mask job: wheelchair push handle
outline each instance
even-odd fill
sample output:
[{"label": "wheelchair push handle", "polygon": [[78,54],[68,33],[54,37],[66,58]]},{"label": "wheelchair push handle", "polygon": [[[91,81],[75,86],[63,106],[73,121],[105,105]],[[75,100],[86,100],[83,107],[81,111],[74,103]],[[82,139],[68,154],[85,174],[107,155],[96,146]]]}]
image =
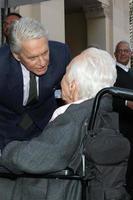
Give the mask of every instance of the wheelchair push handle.
[{"label": "wheelchair push handle", "polygon": [[116,96],[123,99],[129,100],[133,100],[133,90],[125,88],[115,87],[108,87],[110,88],[105,88],[100,91],[99,94],[100,96],[106,94],[106,93],[110,94],[114,96]]},{"label": "wheelchair push handle", "polygon": [[104,96],[106,94],[111,94],[112,96],[127,100],[132,100],[133,102],[133,90],[124,88],[116,87],[109,87],[105,88],[99,91],[96,96],[94,100],[94,101],[93,105],[90,119],[88,127],[88,130],[93,130],[94,126],[97,113],[99,107],[100,101],[103,95]]}]

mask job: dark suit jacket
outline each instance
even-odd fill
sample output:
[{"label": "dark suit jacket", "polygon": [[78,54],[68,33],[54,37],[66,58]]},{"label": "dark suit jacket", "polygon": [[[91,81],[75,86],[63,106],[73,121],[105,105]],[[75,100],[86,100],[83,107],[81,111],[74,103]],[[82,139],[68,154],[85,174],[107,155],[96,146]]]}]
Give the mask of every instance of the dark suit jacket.
[{"label": "dark suit jacket", "polygon": [[[24,140],[29,139],[41,132],[50,119],[53,112],[56,108],[56,101],[54,96],[54,92],[57,87],[59,87],[59,84],[65,72],[66,67],[70,60],[70,53],[67,45],[63,44],[64,43],[49,41],[50,53],[50,63],[47,72],[43,75],[39,77],[39,98],[38,103],[32,106],[22,106],[23,100],[23,81],[22,72],[20,64],[12,55],[7,44],[0,48],[0,148],[1,148],[10,141],[17,139],[20,140]],[[26,115],[29,119],[28,127],[22,129],[22,122]]]},{"label": "dark suit jacket", "polygon": [[[133,116],[133,111],[127,107],[125,105],[125,100],[117,99],[115,97],[114,104],[113,102],[115,111],[119,112],[119,116],[120,130],[129,140],[133,142],[133,136],[132,132],[133,128],[132,122]],[[115,85],[116,87],[120,87],[124,88],[133,89],[133,71],[132,67],[128,72],[126,72],[118,66],[116,66],[117,72],[117,79]]]},{"label": "dark suit jacket", "polygon": [[[8,144],[4,149],[0,158],[0,166],[4,166],[12,172],[17,173],[21,173],[25,172],[30,173],[46,173],[58,171],[68,167],[72,169],[76,172],[79,168],[81,160],[81,155],[83,151],[83,140],[85,143],[84,137],[87,133],[88,122],[90,118],[93,100],[89,100],[79,104],[71,105],[67,110],[53,121],[49,123],[47,127],[43,130],[42,134],[34,138],[30,141],[21,142],[19,141],[15,141]],[[109,98],[105,97],[100,107],[98,117],[96,121],[96,128],[100,127],[104,129],[107,128],[112,131],[113,131],[112,138],[114,138],[113,142],[107,137],[105,141],[106,145],[106,148],[101,147],[98,151],[97,146],[93,145],[93,141],[89,143],[91,146],[88,152],[89,158],[89,165],[95,157],[93,152],[99,152],[101,158],[99,162],[103,161],[102,152],[106,156],[111,164],[106,166],[101,165],[92,167],[89,168],[87,176],[94,176],[91,186],[88,191],[91,196],[88,200],[105,200],[105,194],[108,199],[117,199],[126,200],[126,198],[121,198],[125,193],[123,186],[125,177],[126,163],[129,152],[129,146],[128,142],[124,137],[120,137],[122,142],[118,143],[117,131],[118,129],[118,121],[116,113],[112,112],[111,102]],[[81,200],[81,185],[79,181],[51,179],[30,179],[20,178],[16,180],[0,179],[0,200],[30,200],[28,199],[36,200]],[[110,160],[110,153],[113,154],[113,150],[115,154],[113,161]],[[93,174],[96,169],[96,178]],[[122,147],[125,151],[120,152]],[[107,164],[105,158],[104,165]],[[121,160],[119,155],[122,155]],[[100,136],[102,139],[102,132]],[[115,173],[111,176],[113,171]],[[109,179],[107,178],[109,173]]]}]

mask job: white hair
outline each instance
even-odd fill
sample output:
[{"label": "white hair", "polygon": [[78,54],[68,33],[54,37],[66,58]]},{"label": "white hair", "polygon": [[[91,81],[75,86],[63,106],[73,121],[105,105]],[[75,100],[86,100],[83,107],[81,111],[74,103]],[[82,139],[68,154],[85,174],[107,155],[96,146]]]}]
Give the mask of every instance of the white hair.
[{"label": "white hair", "polygon": [[48,38],[48,31],[44,29],[44,28],[39,22],[34,19],[26,17],[23,17],[18,20],[15,20],[11,25],[9,29],[9,43],[11,51],[17,53],[21,51],[21,45],[23,41],[31,39],[40,39],[42,37]]},{"label": "white hair", "polygon": [[73,59],[70,63],[67,68],[68,81],[71,82],[75,80],[78,86],[79,98],[79,99],[88,98],[94,98],[97,93],[97,92],[106,87],[114,86],[113,85],[116,80],[116,73],[115,62],[114,60],[108,52],[95,48],[88,48],[79,55]]}]

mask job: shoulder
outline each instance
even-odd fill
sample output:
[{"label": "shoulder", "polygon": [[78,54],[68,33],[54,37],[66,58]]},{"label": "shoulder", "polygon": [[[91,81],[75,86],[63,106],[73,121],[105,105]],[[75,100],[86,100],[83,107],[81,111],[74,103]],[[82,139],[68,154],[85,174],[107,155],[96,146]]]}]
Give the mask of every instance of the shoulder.
[{"label": "shoulder", "polygon": [[87,116],[88,120],[90,118],[90,114],[92,109],[94,99],[88,99],[90,100],[86,100],[81,103],[77,104],[71,104],[67,109],[65,113],[66,113],[67,116],[68,114],[71,120],[73,119],[74,123],[76,119],[77,121],[79,120],[80,122],[82,118],[83,121]]},{"label": "shoulder", "polygon": [[11,53],[10,48],[8,44],[5,44],[1,46],[0,49],[0,55],[4,55],[2,56],[7,55]]},{"label": "shoulder", "polygon": [[133,68],[130,68],[129,71],[130,74],[133,74]]},{"label": "shoulder", "polygon": [[60,56],[64,54],[65,56],[69,56],[69,58],[71,54],[69,46],[65,43],[60,42],[58,41],[54,41],[50,40],[49,42],[49,46],[50,52],[54,54],[54,53],[58,54],[56,53],[60,54]]},{"label": "shoulder", "polygon": [[1,63],[0,68],[2,71],[4,67],[5,68],[6,65],[6,69],[3,71],[6,71],[8,67],[9,63],[10,65],[11,59],[11,52],[9,46],[6,44],[4,44],[4,45],[0,47],[0,65]]},{"label": "shoulder", "polygon": [[[13,67],[19,64],[18,63],[17,61],[13,56],[10,49],[9,45],[5,44],[4,45],[0,47],[0,72],[2,72],[2,74],[5,73],[10,69],[12,71],[14,69],[16,68],[12,68],[13,65]],[[6,65],[6,69],[5,67]]]},{"label": "shoulder", "polygon": [[57,41],[49,40],[49,47],[63,48],[68,48],[68,45],[65,43],[64,43]]},{"label": "shoulder", "polygon": [[64,62],[66,67],[67,66],[71,59],[71,53],[68,45],[64,43],[56,41],[51,41],[50,39],[49,43],[50,55],[50,62],[58,62],[58,65],[60,61],[62,66]]}]

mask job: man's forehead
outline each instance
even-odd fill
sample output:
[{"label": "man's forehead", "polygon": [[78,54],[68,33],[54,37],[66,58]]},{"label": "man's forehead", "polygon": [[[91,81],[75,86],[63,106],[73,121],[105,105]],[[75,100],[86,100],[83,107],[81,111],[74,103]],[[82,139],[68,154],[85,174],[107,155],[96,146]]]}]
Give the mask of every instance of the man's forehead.
[{"label": "man's forehead", "polygon": [[25,40],[23,41],[21,47],[21,53],[25,55],[25,56],[30,58],[31,57],[36,57],[41,55],[44,54],[44,53],[49,51],[49,48],[47,38],[45,41],[45,38],[39,38],[41,39],[37,39]]},{"label": "man's forehead", "polygon": [[117,48],[118,49],[130,49],[129,45],[126,43],[120,43]]},{"label": "man's forehead", "polygon": [[48,39],[44,37],[39,38],[27,39],[22,39],[21,43],[21,47],[24,49],[30,49],[28,50],[32,49],[43,48],[47,48],[48,46]]}]

